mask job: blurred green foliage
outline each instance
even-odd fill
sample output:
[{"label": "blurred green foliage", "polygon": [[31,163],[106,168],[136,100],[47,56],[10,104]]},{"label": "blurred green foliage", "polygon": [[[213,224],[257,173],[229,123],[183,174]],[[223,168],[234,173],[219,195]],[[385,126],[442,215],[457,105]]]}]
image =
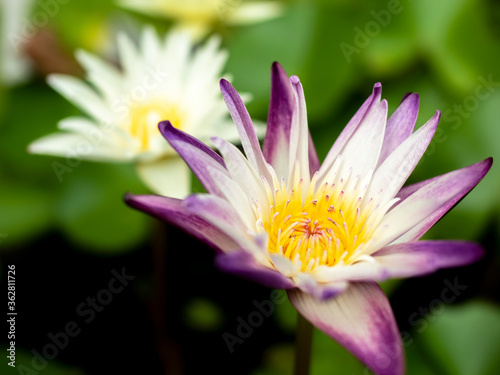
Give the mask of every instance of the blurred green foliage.
[{"label": "blurred green foliage", "polygon": [[[265,121],[268,107],[271,63],[278,60],[290,75],[297,74],[301,79],[305,92],[311,131],[320,157],[324,157],[343,127],[369,94],[374,83],[383,82],[383,94],[392,112],[406,92],[420,93],[421,103],[417,126],[423,125],[438,109],[442,114],[438,133],[409,182],[415,182],[478,162],[490,156],[497,160],[484,180],[428,234],[426,238],[456,238],[481,242],[488,227],[500,230],[498,161],[500,157],[500,8],[494,1],[458,0],[435,1],[377,0],[368,2],[339,0],[289,1],[285,14],[277,19],[253,25],[221,28],[225,47],[231,52],[227,66],[237,90],[252,93],[253,99],[248,107],[252,118]],[[54,162],[64,162],[63,158],[29,155],[25,147],[36,138],[54,132],[59,119],[80,113],[46,84],[41,73],[35,71],[26,83],[11,87],[0,86],[0,232],[7,235],[1,242],[2,251],[16,251],[52,230],[61,233],[81,251],[111,256],[129,251],[149,240],[152,222],[148,217],[125,206],[122,200],[124,192],[147,193],[131,166],[82,162],[59,180],[53,169]],[[408,374],[493,375],[498,374],[500,347],[500,309],[477,301],[464,306],[446,306],[445,312],[407,347]],[[133,33],[145,22],[152,22],[160,29],[166,29],[169,23],[131,13],[119,8],[111,1],[67,1],[47,24],[69,55],[76,49],[84,48],[107,57],[113,57],[114,32],[125,29]],[[363,367],[345,350],[320,332],[315,331],[312,374],[365,374]],[[188,324],[200,330],[216,330],[224,314],[209,301],[194,300],[185,308]],[[268,350],[256,375],[290,373],[294,347],[285,342]],[[296,314],[289,304],[276,306],[279,323],[284,331],[292,331]],[[498,250],[492,242],[484,243],[487,252],[496,254],[499,263]],[[57,369],[52,373],[79,373]],[[42,10],[40,1],[33,10]]]}]

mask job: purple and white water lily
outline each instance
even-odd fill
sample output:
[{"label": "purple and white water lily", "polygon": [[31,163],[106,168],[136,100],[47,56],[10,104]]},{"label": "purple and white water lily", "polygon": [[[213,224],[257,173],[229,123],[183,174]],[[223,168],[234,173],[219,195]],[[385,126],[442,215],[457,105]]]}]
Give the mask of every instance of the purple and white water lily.
[{"label": "purple and white water lily", "polygon": [[269,287],[286,289],[291,303],[306,319],[344,346],[378,375],[399,375],[405,372],[404,353],[397,325],[387,298],[377,283],[386,279],[424,275],[441,268],[465,265],[478,260],[484,252],[478,244],[461,241],[418,241],[432,226],[485,176],[492,164],[491,158],[461,169],[409,186],[403,185],[423,155],[435,132],[440,116],[439,112],[414,132],[420,98],[414,93],[406,96],[393,114],[387,119],[387,100],[381,100],[381,84],[375,84],[372,93],[343,130],[321,165],[308,130],[304,92],[297,76],[289,77],[278,63],[273,63],[271,93],[266,136],[261,149],[252,121],[238,93],[225,79],[220,82],[222,93],[239,133],[244,154],[235,146],[217,137],[211,139],[219,154],[193,137],[172,126],[168,121],[159,123],[160,131],[189,166],[207,190],[207,194],[194,194],[183,200],[154,195],[126,195],[126,203],[179,227],[216,249],[216,263],[222,270],[255,280]]}]

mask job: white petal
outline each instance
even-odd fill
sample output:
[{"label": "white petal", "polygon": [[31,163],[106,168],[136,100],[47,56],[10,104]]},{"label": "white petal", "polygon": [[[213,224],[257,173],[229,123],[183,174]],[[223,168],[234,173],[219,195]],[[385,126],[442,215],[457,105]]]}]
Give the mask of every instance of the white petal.
[{"label": "white petal", "polygon": [[146,163],[137,163],[137,170],[142,180],[154,193],[169,197],[183,199],[191,192],[191,173],[188,167],[180,157],[169,157]]},{"label": "white petal", "polygon": [[53,133],[45,136],[34,141],[28,145],[28,152],[38,154],[42,154],[97,161],[131,161],[131,155],[124,150],[114,148],[104,147],[98,143],[94,143],[82,134],[64,133]]},{"label": "white petal", "polygon": [[94,55],[83,50],[76,51],[76,58],[85,69],[89,80],[102,94],[107,99],[108,104],[112,105],[114,100],[120,97],[122,86],[122,78],[120,72],[113,66]]},{"label": "white petal", "polygon": [[103,101],[91,87],[76,77],[58,74],[52,74],[47,79],[50,86],[60,93],[74,104],[97,120],[100,121],[109,122],[114,117],[109,108],[105,105]]},{"label": "white petal", "polygon": [[416,166],[425,151],[433,136],[439,119],[439,113],[421,127],[401,144],[392,152],[375,172],[366,195],[369,198],[375,198],[380,205],[384,204],[395,196]]},{"label": "white petal", "polygon": [[212,141],[223,157],[226,168],[234,181],[236,181],[240,187],[246,194],[248,200],[256,199],[263,207],[269,206],[265,189],[263,185],[260,177],[241,152],[233,145],[218,138],[213,138]]},{"label": "white petal", "polygon": [[344,178],[350,174],[354,177],[366,175],[370,170],[375,170],[382,145],[384,132],[387,119],[387,102],[383,99],[367,116],[349,140],[344,148],[341,152],[342,158],[344,162],[339,176]]},{"label": "white petal", "polygon": [[227,22],[229,24],[248,24],[271,19],[280,16],[284,11],[284,4],[277,2],[271,2],[246,2],[230,13]]},{"label": "white petal", "polygon": [[[288,177],[288,181],[292,180],[295,173],[298,172],[298,174],[304,181],[305,187],[310,183],[309,161],[309,152],[308,148],[309,139],[307,117],[307,112],[304,94],[302,86],[297,76],[292,76],[290,79],[294,93],[295,99],[295,106],[292,118],[292,125],[290,131],[290,142],[289,157],[290,163],[289,168],[290,174]],[[304,195],[308,192],[304,189]]]},{"label": "white petal", "polygon": [[249,230],[255,230],[256,219],[252,209],[248,198],[238,184],[225,173],[223,173],[219,170],[208,166],[207,171],[212,178],[214,182],[227,200],[232,206],[238,214],[243,222]]},{"label": "white petal", "polygon": [[270,254],[270,258],[272,262],[278,271],[285,276],[290,277],[292,277],[298,274],[300,270],[298,266],[289,259],[279,254]]}]

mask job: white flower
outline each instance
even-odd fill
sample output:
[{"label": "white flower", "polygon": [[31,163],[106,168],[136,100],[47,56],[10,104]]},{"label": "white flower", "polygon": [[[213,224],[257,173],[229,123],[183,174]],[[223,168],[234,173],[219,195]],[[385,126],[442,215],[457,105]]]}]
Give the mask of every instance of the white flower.
[{"label": "white flower", "polygon": [[199,38],[207,34],[215,23],[219,22],[223,22],[234,25],[258,22],[270,19],[280,15],[283,11],[283,4],[277,1],[254,1],[232,0],[151,0],[147,1],[141,0],[117,0],[121,6],[156,17],[162,17],[173,19],[177,28],[188,30],[194,37]]},{"label": "white flower", "polygon": [[123,34],[118,35],[118,54],[121,70],[84,51],[78,51],[76,56],[86,71],[88,83],[72,76],[54,74],[48,77],[48,83],[56,90],[90,116],[64,118],[57,127],[65,132],[51,134],[29,144],[29,151],[33,153],[82,158],[86,160],[135,162],[140,176],[153,192],[179,197],[186,196],[190,191],[190,170],[170,146],[166,144],[158,130],[158,122],[168,120],[176,127],[199,138],[207,140],[216,133],[229,140],[238,139],[234,126],[227,115],[224,102],[218,90],[218,81],[227,58],[227,52],[219,48],[220,38],[213,36],[204,44],[196,47],[188,34],[181,32],[172,32],[160,39],[152,27],[146,27],[142,32],[139,49]]}]

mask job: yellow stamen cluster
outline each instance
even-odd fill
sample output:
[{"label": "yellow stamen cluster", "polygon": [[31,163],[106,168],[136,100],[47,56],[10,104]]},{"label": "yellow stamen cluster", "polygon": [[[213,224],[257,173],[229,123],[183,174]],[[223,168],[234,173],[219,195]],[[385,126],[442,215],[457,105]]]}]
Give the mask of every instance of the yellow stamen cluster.
[{"label": "yellow stamen cluster", "polygon": [[331,266],[353,263],[361,254],[355,250],[371,239],[375,227],[372,214],[372,206],[361,208],[362,199],[356,186],[351,192],[345,192],[342,188],[343,180],[338,185],[325,183],[314,192],[314,183],[311,183],[306,194],[303,194],[303,180],[299,179],[291,191],[287,190],[283,179],[280,188],[274,191],[274,204],[269,207],[269,213],[262,216],[262,226],[269,236],[268,252],[282,255],[299,265],[301,271],[311,271],[320,265]]},{"label": "yellow stamen cluster", "polygon": [[159,122],[166,120],[170,121],[175,128],[182,128],[184,118],[183,114],[176,106],[170,105],[160,102],[147,102],[134,105],[130,110],[129,115],[130,122],[129,127],[129,131],[132,136],[139,141],[141,151],[149,151],[151,139],[155,136],[159,136],[158,125]]}]

